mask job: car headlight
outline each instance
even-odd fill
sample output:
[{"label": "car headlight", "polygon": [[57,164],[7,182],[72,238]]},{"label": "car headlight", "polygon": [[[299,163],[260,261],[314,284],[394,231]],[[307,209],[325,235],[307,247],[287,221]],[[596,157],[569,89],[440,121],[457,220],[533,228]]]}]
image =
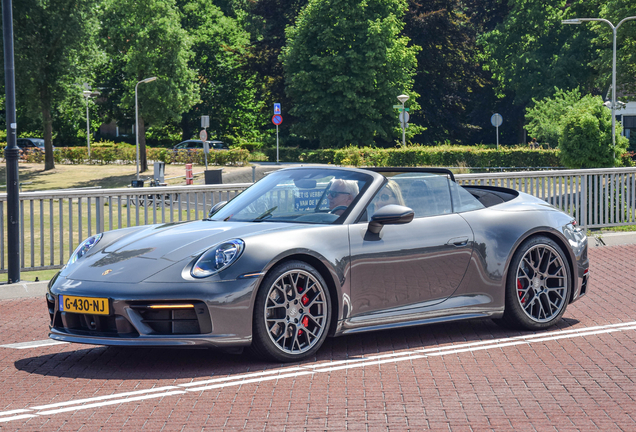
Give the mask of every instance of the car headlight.
[{"label": "car headlight", "polygon": [[218,244],[201,255],[192,268],[191,275],[196,278],[204,278],[215,274],[223,270],[228,267],[239,258],[244,248],[244,242],[239,239],[235,239]]},{"label": "car headlight", "polygon": [[94,246],[99,242],[103,235],[101,232],[84,240],[75,250],[67,262],[67,266],[72,264],[82,257]]}]

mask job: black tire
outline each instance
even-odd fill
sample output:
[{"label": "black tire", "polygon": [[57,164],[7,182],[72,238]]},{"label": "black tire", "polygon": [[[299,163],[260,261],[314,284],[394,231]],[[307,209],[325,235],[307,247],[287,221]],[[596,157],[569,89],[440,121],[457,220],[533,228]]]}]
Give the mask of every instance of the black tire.
[{"label": "black tire", "polygon": [[566,255],[558,244],[546,236],[535,236],[523,242],[513,256],[507,276],[504,317],[497,322],[511,328],[531,330],[541,330],[556,324],[562,317],[568,304],[572,288],[572,276]]},{"label": "black tire", "polygon": [[314,355],[322,345],[327,335],[331,317],[331,301],[327,285],[320,273],[312,266],[302,261],[288,261],[277,266],[268,273],[261,284],[255,300],[253,326],[253,339],[250,351],[255,357],[284,362],[298,361]]}]

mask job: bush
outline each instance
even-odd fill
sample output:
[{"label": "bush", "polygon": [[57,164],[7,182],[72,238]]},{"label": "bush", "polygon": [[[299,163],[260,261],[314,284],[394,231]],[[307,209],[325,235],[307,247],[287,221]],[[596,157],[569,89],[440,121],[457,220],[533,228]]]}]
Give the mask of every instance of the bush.
[{"label": "bush", "polygon": [[251,162],[266,162],[269,160],[267,156],[263,153],[259,151],[254,151],[256,152],[251,152],[251,153],[248,160]]},{"label": "bush", "polygon": [[[58,147],[54,152],[54,160],[56,164],[80,164],[84,163],[101,164],[119,163],[126,164],[136,164],[136,147],[132,145],[121,144],[120,143],[98,143],[91,146],[91,155],[89,160],[87,147]],[[147,148],[146,153],[148,161],[161,161],[165,163],[189,163],[204,165],[205,161],[203,150],[188,151],[184,150],[175,155],[171,149]],[[238,148],[225,151],[211,151],[208,156],[208,163],[215,165],[247,165],[251,153],[245,149]],[[27,162],[44,163],[44,152],[32,152],[23,157]]]},{"label": "bush", "polygon": [[617,134],[615,148],[612,147],[612,128],[611,111],[602,105],[602,100],[600,96],[587,96],[569,110],[562,120],[561,125],[561,134],[559,140],[559,145],[561,160],[564,165],[570,168],[594,168],[618,166],[622,164],[621,156],[626,153],[629,142],[626,138]]},{"label": "bush", "polygon": [[[559,151],[555,149],[530,149],[524,146],[514,147],[501,147],[500,150],[486,148],[486,146],[458,146],[445,145],[436,147],[428,146],[412,146],[395,148],[355,147],[351,146],[341,149],[326,149],[301,152],[295,148],[280,148],[280,160],[287,162],[327,163],[342,165],[365,166],[456,166],[461,165],[472,167],[560,167]],[[275,150],[267,149],[266,153],[271,161],[275,161]]]},{"label": "bush", "polygon": [[43,163],[45,158],[45,154],[43,151],[37,150],[30,150],[26,149],[28,150],[24,150],[22,157],[26,162],[33,163]]},{"label": "bush", "polygon": [[[297,162],[302,161],[301,156],[303,154],[303,150],[296,147],[279,147],[279,155],[280,161],[293,162]],[[277,150],[276,147],[265,148],[264,151],[270,162],[277,162],[276,154]]]},{"label": "bush", "polygon": [[554,146],[558,143],[559,137],[561,133],[561,121],[563,117],[571,107],[577,104],[581,99],[581,94],[579,88],[574,89],[570,91],[565,91],[555,88],[555,94],[551,97],[547,97],[539,101],[533,98],[533,106],[527,108],[525,117],[527,122],[526,129],[532,137],[536,138],[541,143],[548,143]]}]

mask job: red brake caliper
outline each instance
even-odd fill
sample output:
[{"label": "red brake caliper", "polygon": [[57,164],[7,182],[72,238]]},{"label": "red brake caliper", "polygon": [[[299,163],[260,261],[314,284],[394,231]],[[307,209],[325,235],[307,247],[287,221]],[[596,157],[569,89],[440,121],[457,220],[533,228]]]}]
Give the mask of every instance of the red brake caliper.
[{"label": "red brake caliper", "polygon": [[523,288],[521,283],[519,279],[517,280],[518,294],[520,299],[520,303],[525,304],[525,297],[523,294]]},{"label": "red brake caliper", "polygon": [[[308,327],[309,323],[308,317],[306,316],[304,316],[301,321],[302,324],[305,328]],[[298,330],[298,335],[299,337],[303,335],[304,331],[301,329]]]},{"label": "red brake caliper", "polygon": [[[306,294],[301,298],[301,302],[305,307],[309,301],[309,300]],[[303,326],[307,327],[308,325],[308,317],[306,316],[302,318],[301,322]],[[303,335],[304,331],[301,329],[298,330],[298,335],[299,337]],[[298,293],[302,293],[303,289],[303,287],[299,286],[297,288]]]}]

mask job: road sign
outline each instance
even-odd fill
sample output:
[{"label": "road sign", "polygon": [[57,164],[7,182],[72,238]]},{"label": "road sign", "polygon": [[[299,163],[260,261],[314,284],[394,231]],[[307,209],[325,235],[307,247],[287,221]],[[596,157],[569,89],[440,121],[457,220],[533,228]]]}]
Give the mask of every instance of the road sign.
[{"label": "road sign", "polygon": [[498,130],[499,126],[501,126],[503,120],[502,116],[498,113],[496,113],[491,116],[491,123],[495,128],[496,126],[496,147],[498,151],[499,149],[499,137]]},{"label": "road sign", "polygon": [[199,136],[201,141],[207,141],[207,132],[204,128],[204,130],[201,130]]},{"label": "road sign", "polygon": [[273,125],[274,124],[278,126],[283,122],[283,119],[281,115],[279,114],[275,114],[272,118]]},{"label": "road sign", "polygon": [[404,108],[400,105],[394,105],[393,108],[398,109],[401,111],[408,111],[411,109],[407,108]]},{"label": "road sign", "polygon": [[208,128],[209,126],[209,116],[205,115],[206,116],[201,116],[201,127],[204,128]]},{"label": "road sign", "polygon": [[400,124],[401,123],[406,123],[409,121],[410,117],[409,113],[407,112],[401,112],[399,115]]},{"label": "road sign", "polygon": [[274,103],[274,114],[281,114],[281,104],[279,103]]}]

